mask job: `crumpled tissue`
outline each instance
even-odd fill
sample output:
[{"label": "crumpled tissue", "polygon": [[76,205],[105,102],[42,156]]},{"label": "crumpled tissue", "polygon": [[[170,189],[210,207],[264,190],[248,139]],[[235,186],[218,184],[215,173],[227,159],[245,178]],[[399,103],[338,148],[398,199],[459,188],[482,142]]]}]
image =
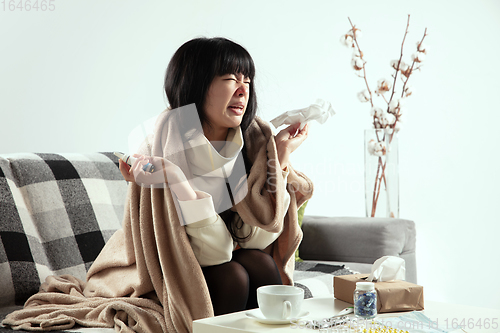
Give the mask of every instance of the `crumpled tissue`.
[{"label": "crumpled tissue", "polygon": [[327,119],[331,116],[335,115],[335,112],[330,102],[325,101],[321,99],[317,99],[315,103],[311,104],[309,107],[301,109],[284,112],[284,113],[270,121],[276,128],[284,124],[289,125],[295,124],[300,122],[300,130],[310,121],[315,120],[321,124],[325,123]]},{"label": "crumpled tissue", "polygon": [[373,281],[382,282],[396,280],[405,281],[405,260],[401,258],[393,256],[383,256],[374,262],[371,268],[371,274],[368,276],[367,281]]}]

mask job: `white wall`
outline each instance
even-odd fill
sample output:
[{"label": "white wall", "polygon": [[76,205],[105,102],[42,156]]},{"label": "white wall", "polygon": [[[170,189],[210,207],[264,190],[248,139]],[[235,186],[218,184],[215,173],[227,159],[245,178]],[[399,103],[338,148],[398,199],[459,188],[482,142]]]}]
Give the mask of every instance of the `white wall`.
[{"label": "white wall", "polygon": [[257,66],[257,84],[261,116],[269,120],[284,111],[307,106],[318,97],[331,100],[338,114],[323,126],[313,124],[309,138],[293,156],[295,167],[304,171],[316,182],[316,192],[307,209],[307,214],[337,216],[364,216],[363,177],[363,130],[369,127],[369,106],[357,102],[356,93],[365,87],[350,68],[350,51],[339,44],[339,37],[349,29],[348,15],[363,31],[362,47],[368,60],[368,77],[372,87],[381,76],[390,76],[389,61],[397,58],[408,13],[411,17],[406,56],[428,27],[427,43],[431,48],[422,71],[411,77],[417,92],[408,101],[407,119],[400,134],[401,217],[416,221],[418,236],[418,280],[425,288],[425,299],[500,308],[498,287],[484,293],[485,283],[499,276],[498,243],[500,221],[496,206],[499,200],[498,151],[500,114],[497,100],[500,72],[497,61],[500,50],[500,1],[454,1],[452,8],[443,2],[358,1],[353,6],[344,1],[256,1],[250,2],[206,1],[55,0],[55,12],[0,11],[0,153],[27,152],[82,152],[127,150],[127,134],[138,124],[162,111],[166,106],[162,90],[164,70],[173,52],[184,42],[196,36],[226,36],[244,45],[253,56]]}]

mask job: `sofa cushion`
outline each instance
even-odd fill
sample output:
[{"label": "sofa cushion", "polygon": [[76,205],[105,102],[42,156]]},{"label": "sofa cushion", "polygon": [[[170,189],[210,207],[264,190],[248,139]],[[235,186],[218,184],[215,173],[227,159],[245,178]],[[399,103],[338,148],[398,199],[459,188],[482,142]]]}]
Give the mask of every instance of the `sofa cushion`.
[{"label": "sofa cushion", "polygon": [[406,280],[413,283],[417,283],[415,252],[416,240],[416,230],[414,221],[404,219],[392,218],[348,217],[333,217],[305,215],[302,229],[304,234],[302,243],[300,245],[300,254],[302,259],[307,260],[349,262],[372,264],[378,259],[387,255],[401,257],[406,261]]},{"label": "sofa cushion", "polygon": [[112,153],[92,153],[90,154],[24,154],[0,155],[0,286],[0,305],[21,304],[30,296],[38,291],[40,285],[48,275],[70,274],[85,281],[86,273],[106,242],[121,225],[127,189],[127,184],[119,172],[117,159]]}]

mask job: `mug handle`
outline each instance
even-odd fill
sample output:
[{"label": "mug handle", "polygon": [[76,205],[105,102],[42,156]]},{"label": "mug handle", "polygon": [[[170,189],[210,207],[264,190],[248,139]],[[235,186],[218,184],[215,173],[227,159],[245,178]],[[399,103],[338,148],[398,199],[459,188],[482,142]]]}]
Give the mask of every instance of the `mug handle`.
[{"label": "mug handle", "polygon": [[283,304],[283,308],[282,319],[287,319],[291,316],[292,310],[292,305],[290,301],[284,301]]}]

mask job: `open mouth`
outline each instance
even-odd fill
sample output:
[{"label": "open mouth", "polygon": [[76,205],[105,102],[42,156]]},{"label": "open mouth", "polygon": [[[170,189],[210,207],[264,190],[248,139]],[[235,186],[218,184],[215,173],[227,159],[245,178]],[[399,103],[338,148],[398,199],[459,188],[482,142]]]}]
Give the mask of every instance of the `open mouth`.
[{"label": "open mouth", "polygon": [[244,110],[244,107],[240,105],[236,105],[238,106],[229,106],[228,108],[232,110],[234,113],[238,114],[242,114]]}]

